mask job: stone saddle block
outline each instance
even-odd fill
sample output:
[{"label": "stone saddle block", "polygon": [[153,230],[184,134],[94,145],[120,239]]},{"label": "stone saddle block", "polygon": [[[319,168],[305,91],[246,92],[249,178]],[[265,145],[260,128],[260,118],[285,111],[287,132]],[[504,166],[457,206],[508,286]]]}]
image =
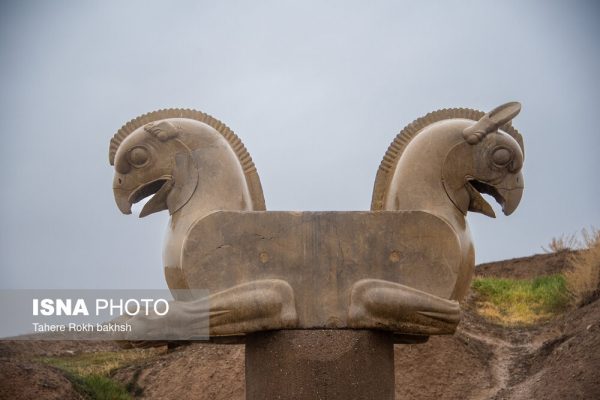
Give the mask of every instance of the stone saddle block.
[{"label": "stone saddle block", "polygon": [[[346,328],[379,329],[419,335],[453,333],[460,318],[458,303],[451,300],[459,279],[466,263],[458,237],[450,225],[437,216],[421,211],[333,212],[260,212],[218,211],[198,221],[191,227],[184,243],[181,261],[181,271],[188,289],[208,289],[212,296],[254,282],[286,282],[294,293],[287,301],[293,302],[296,318],[286,329],[342,329]],[[255,307],[266,307],[262,302]]]}]

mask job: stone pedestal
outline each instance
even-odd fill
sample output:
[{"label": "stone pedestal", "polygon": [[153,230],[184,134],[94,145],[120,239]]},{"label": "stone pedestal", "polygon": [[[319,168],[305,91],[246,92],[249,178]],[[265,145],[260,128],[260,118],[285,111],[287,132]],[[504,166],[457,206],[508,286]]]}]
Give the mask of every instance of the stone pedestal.
[{"label": "stone pedestal", "polygon": [[246,400],[270,399],[295,400],[365,399],[394,400],[394,363],[393,338],[390,333],[379,331],[357,330],[283,330],[257,333],[248,336],[246,342]]}]

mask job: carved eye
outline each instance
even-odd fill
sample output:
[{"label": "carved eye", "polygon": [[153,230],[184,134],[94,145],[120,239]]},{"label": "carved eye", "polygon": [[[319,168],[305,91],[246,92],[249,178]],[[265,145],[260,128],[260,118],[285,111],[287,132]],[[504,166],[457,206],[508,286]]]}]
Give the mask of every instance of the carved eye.
[{"label": "carved eye", "polygon": [[492,155],[492,159],[495,165],[500,166],[504,166],[508,164],[512,159],[512,153],[507,149],[502,147],[495,150],[494,151]]},{"label": "carved eye", "polygon": [[147,150],[143,147],[138,146],[130,150],[128,157],[130,162],[133,166],[140,167],[144,165],[148,162],[149,158],[149,154]]}]

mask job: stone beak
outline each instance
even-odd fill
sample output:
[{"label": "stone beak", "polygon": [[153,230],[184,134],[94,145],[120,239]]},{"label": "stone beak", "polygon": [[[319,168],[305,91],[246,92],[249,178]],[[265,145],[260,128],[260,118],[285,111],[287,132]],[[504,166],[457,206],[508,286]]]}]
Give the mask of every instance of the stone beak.
[{"label": "stone beak", "polygon": [[165,176],[134,187],[133,189],[121,186],[116,181],[113,187],[113,191],[116,203],[120,211],[124,214],[131,214],[132,205],[148,197],[153,196],[144,206],[141,211],[139,217],[141,218],[156,212],[162,211],[167,209],[167,197],[173,185],[173,179],[169,176]]}]

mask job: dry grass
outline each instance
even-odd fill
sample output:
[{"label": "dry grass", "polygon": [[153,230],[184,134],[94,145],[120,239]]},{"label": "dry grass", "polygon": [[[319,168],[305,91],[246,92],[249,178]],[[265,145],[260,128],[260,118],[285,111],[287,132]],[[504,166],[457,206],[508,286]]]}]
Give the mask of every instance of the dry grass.
[{"label": "dry grass", "polygon": [[546,246],[542,246],[543,251],[547,253],[555,253],[574,250],[580,248],[582,245],[579,239],[577,233],[569,235],[563,235],[559,237],[555,237],[551,239],[550,243]]},{"label": "dry grass", "polygon": [[570,260],[571,268],[565,274],[568,291],[574,303],[579,306],[587,304],[600,296],[600,231],[592,227],[590,231],[583,229],[581,234],[583,241],[582,250],[572,255]]},{"label": "dry grass", "polygon": [[148,359],[160,353],[162,349],[134,349],[111,352],[104,352],[84,353],[70,356],[48,357],[44,357],[39,360],[44,363],[52,365],[66,371],[82,376],[97,375],[108,376],[112,371],[140,360]]}]

